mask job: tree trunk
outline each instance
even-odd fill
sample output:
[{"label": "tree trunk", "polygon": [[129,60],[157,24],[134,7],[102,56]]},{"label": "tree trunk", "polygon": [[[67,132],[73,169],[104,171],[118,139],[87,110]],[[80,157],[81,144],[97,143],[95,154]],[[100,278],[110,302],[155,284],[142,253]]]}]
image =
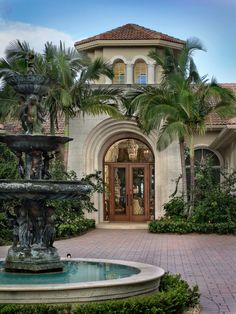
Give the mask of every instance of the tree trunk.
[{"label": "tree trunk", "polygon": [[[66,112],[65,114],[64,131],[64,136],[68,137],[69,135],[69,116]],[[68,159],[69,147],[69,143],[66,143],[64,146],[64,161],[65,167],[67,170]]]},{"label": "tree trunk", "polygon": [[190,139],[189,147],[190,151],[190,198],[189,215],[187,216],[191,217],[193,212],[195,200],[195,164],[194,147],[193,137],[191,134]]},{"label": "tree trunk", "polygon": [[181,162],[182,180],[182,192],[183,198],[185,203],[187,203],[187,179],[186,170],[185,153],[185,146],[184,139],[180,139],[179,141],[180,147],[180,154]]}]

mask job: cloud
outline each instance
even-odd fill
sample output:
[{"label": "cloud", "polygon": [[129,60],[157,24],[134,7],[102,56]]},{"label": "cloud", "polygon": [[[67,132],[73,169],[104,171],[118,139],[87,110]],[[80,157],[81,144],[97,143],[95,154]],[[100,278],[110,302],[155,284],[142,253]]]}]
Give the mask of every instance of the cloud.
[{"label": "cloud", "polygon": [[65,43],[67,47],[73,47],[74,43],[76,40],[72,38],[72,36],[66,33],[59,31],[55,29],[38,26],[33,25],[24,23],[11,21],[7,21],[3,19],[0,19],[0,43],[1,41],[0,50],[0,57],[4,57],[4,52],[9,43],[17,39],[28,42],[33,49],[38,52],[42,52],[44,45],[47,41],[52,42],[55,44],[58,44],[60,40]]}]

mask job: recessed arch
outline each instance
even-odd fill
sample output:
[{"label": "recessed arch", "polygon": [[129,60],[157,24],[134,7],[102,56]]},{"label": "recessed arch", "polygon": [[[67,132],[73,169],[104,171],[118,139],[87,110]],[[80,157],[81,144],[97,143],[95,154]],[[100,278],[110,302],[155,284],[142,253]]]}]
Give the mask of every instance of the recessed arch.
[{"label": "recessed arch", "polygon": [[153,65],[157,63],[152,59],[151,59],[144,55],[137,55],[133,57],[131,61],[131,64],[136,64],[134,63],[138,60],[142,60],[145,61],[146,64],[153,64]]},{"label": "recessed arch", "polygon": [[150,220],[150,218],[154,216],[155,206],[155,178],[154,155],[151,148],[145,142],[133,137],[126,137],[112,143],[108,148],[104,155],[103,170],[105,186],[104,199],[104,214],[105,220],[114,221],[129,221],[138,222]]},{"label": "recessed arch", "polygon": [[221,154],[216,150],[209,147],[208,145],[204,144],[196,144],[198,145],[194,145],[194,150],[201,149],[206,149],[210,151],[215,154],[218,158],[220,163],[220,166],[223,167],[224,165],[224,160]]},{"label": "recessed arch", "polygon": [[134,64],[133,71],[134,83],[137,84],[147,84],[148,80],[148,70],[146,62],[142,59],[137,59]]},{"label": "recessed arch", "polygon": [[112,57],[109,61],[110,64],[112,64],[118,60],[122,60],[125,64],[128,64],[129,63],[127,59],[122,55],[116,55]]},{"label": "recessed arch", "polygon": [[[211,179],[214,184],[217,184],[221,182],[221,171],[223,164],[223,159],[220,154],[216,151],[210,148],[206,145],[199,145],[201,144],[194,146],[195,156],[195,168],[200,170],[201,171],[207,168],[205,168],[206,165],[209,172],[209,166],[210,168]],[[188,155],[186,158],[186,167],[187,183],[188,189],[190,186],[190,160]]]},{"label": "recessed arch", "polygon": [[[137,126],[134,121],[122,121],[115,120],[111,118],[107,118],[102,121],[94,128],[91,131],[88,135],[84,144],[82,154],[85,160],[84,169],[85,173],[93,173],[95,169],[103,171],[103,158],[108,148],[115,142],[122,139],[127,138],[131,138],[139,140],[146,144],[152,151],[155,159],[158,159],[158,155],[156,149],[156,143],[157,135],[154,131],[148,136],[144,135]],[[99,210],[98,215],[98,221],[104,221],[105,219],[103,208],[104,208],[102,195],[99,194],[94,196],[94,202],[96,203]],[[154,203],[157,204],[157,200],[159,195],[155,194],[155,199]],[[155,172],[157,171],[155,166]]]}]

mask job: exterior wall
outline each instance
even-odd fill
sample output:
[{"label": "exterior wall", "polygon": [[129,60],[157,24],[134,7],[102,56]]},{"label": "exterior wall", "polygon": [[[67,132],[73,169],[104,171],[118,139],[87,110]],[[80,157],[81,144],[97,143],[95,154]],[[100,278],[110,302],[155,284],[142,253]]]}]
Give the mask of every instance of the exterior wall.
[{"label": "exterior wall", "polygon": [[[116,121],[106,116],[92,117],[87,115],[83,118],[79,117],[75,118],[70,121],[70,136],[75,139],[69,144],[68,167],[76,172],[80,178],[83,174],[88,174],[98,170],[103,171],[103,160],[105,152],[111,144],[120,139],[127,137],[131,137],[139,139],[149,144],[153,151],[155,159],[155,218],[160,218],[163,214],[162,205],[169,200],[169,197],[173,192],[175,188],[175,181],[181,172],[179,148],[178,142],[175,142],[162,152],[156,151],[156,134],[153,133],[148,137],[142,134],[134,122],[130,121]],[[95,206],[99,211],[88,216],[96,219],[96,222],[101,222],[104,220],[103,213],[103,196],[99,194],[94,197]]]},{"label": "exterior wall", "polygon": [[194,140],[194,144],[195,146],[204,145],[209,146],[215,139],[219,133],[219,131],[211,131],[207,132],[204,136],[195,136]]},{"label": "exterior wall", "polygon": [[225,161],[225,170],[229,171],[236,170],[236,143],[235,141],[231,143],[223,150],[224,149],[220,150],[220,151]]},{"label": "exterior wall", "polygon": [[[112,65],[114,61],[119,59],[123,60],[126,65],[127,84],[133,84],[133,68],[134,64],[137,59],[143,59],[147,63],[148,69],[148,84],[156,84],[160,83],[161,79],[162,71],[160,66],[156,65],[153,59],[149,58],[148,55],[151,49],[154,49],[154,47],[105,47],[103,48],[99,48],[92,51],[88,52],[88,56],[92,59],[99,57],[102,57],[106,61],[110,62]],[[111,84],[110,80],[102,76],[97,83],[100,84]]]}]

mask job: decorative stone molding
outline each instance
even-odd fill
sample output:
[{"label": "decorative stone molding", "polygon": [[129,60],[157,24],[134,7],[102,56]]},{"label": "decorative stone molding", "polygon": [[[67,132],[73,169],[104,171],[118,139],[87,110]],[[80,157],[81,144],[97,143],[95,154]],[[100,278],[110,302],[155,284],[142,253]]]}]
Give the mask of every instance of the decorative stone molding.
[{"label": "decorative stone molding", "polygon": [[126,64],[130,63],[129,62],[124,56],[120,55],[116,55],[112,57],[109,61],[110,64],[112,64],[117,60],[121,60]]},{"label": "decorative stone molding", "polygon": [[194,146],[194,150],[201,149],[205,149],[210,151],[215,154],[218,158],[220,162],[220,167],[222,167],[223,169],[224,164],[224,160],[222,156],[217,150],[213,149],[207,145],[205,144],[197,144],[195,145]]},{"label": "decorative stone molding", "polygon": [[144,55],[136,55],[131,61],[132,65],[133,63],[134,65],[137,60],[141,60],[146,61],[144,62],[148,65],[151,64],[155,65],[157,63],[152,59],[151,59],[148,57]]}]

